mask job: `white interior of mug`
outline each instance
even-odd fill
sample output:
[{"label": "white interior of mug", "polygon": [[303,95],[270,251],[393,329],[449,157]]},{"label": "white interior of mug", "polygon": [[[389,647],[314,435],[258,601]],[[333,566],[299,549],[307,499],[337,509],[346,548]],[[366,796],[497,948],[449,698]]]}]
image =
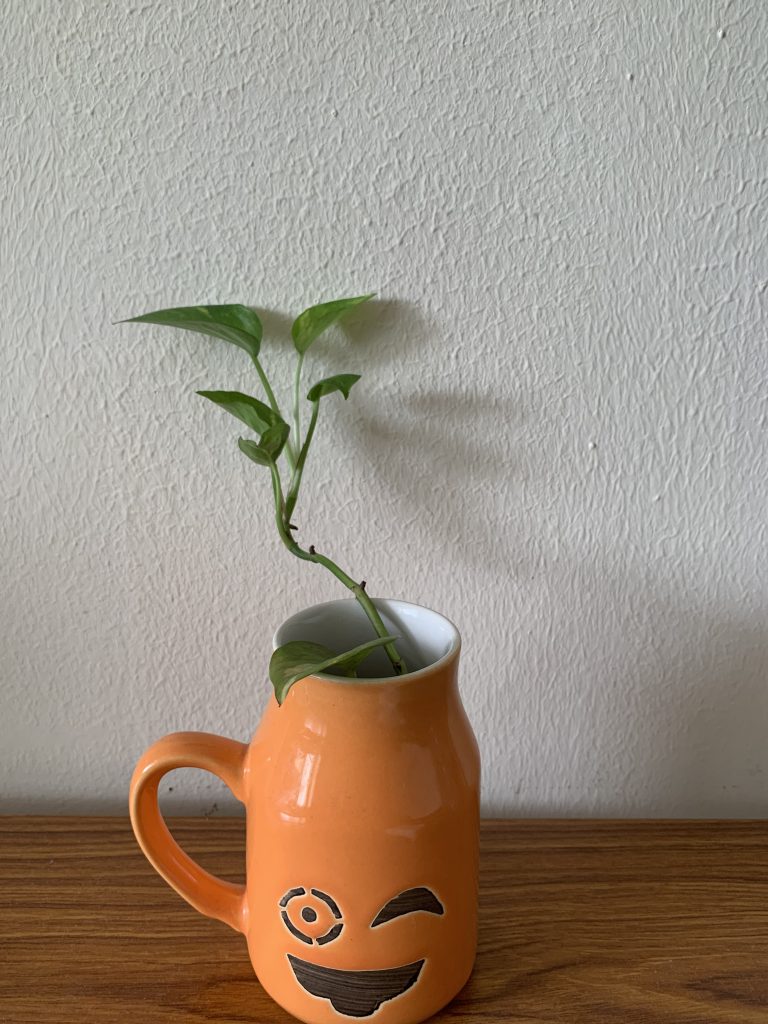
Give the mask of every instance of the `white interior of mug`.
[{"label": "white interior of mug", "polygon": [[[448,619],[434,611],[404,601],[375,598],[373,602],[390,634],[397,637],[396,645],[407,666],[408,674],[424,669],[438,662],[459,648],[460,642],[458,630]],[[353,598],[322,603],[303,610],[287,619],[276,631],[273,641],[274,648],[294,640],[303,640],[322,644],[334,651],[340,653],[376,638],[373,627],[359,603]],[[383,649],[377,649],[362,662],[358,670],[358,677],[369,679],[391,678],[393,674],[389,659]]]}]

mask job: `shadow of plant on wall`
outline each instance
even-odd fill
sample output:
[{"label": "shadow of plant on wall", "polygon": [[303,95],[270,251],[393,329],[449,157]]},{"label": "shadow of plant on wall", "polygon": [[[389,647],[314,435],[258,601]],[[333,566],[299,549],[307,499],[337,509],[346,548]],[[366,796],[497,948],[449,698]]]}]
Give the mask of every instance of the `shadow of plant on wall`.
[{"label": "shadow of plant on wall", "polygon": [[[355,427],[344,438],[344,445],[354,452],[356,460],[382,481],[388,494],[399,504],[409,531],[419,533],[430,550],[437,545],[460,545],[464,562],[482,568],[498,565],[500,556],[508,560],[511,575],[523,570],[523,537],[515,539],[513,525],[520,512],[521,462],[508,443],[510,432],[523,428],[525,420],[523,397],[490,395],[458,383],[454,387],[425,391],[422,385],[424,359],[440,362],[442,380],[449,377],[449,367],[455,366],[458,343],[440,336],[441,326],[429,321],[416,303],[375,299],[347,315],[343,323],[315,343],[316,360],[330,373],[352,368],[363,374],[364,397],[357,395],[353,414]],[[287,351],[291,348],[290,317],[278,312],[256,308],[267,336]],[[504,522],[489,519],[482,511],[495,505],[486,498],[503,491],[509,498]],[[438,376],[433,367],[428,376]]]},{"label": "shadow of plant on wall", "polygon": [[[358,370],[365,375],[369,387],[374,385],[379,370],[384,366],[397,373],[397,359],[402,357],[407,347],[413,356],[413,347],[425,343],[430,328],[416,304],[375,298],[345,314],[342,321],[322,335],[313,345],[313,357],[320,365],[324,364],[338,372],[349,367],[350,359],[359,361]],[[293,346],[291,331],[294,315],[276,310],[253,306],[263,325],[265,339],[292,354]]]},{"label": "shadow of plant on wall", "polygon": [[[508,530],[509,520],[490,519],[484,511],[494,506],[487,496],[505,492],[511,505],[520,501],[520,489],[515,482],[521,468],[518,458],[504,448],[503,438],[493,432],[496,424],[503,421],[507,432],[517,410],[513,401],[459,391],[395,396],[387,402],[387,411],[364,409],[358,416],[359,430],[352,440],[362,457],[381,474],[390,493],[399,496],[408,513],[409,529],[419,531],[431,548],[437,543],[461,551],[462,562],[480,568],[498,565],[500,557],[509,560],[510,574],[514,575],[520,552]],[[387,458],[391,451],[407,453],[407,460]]]}]

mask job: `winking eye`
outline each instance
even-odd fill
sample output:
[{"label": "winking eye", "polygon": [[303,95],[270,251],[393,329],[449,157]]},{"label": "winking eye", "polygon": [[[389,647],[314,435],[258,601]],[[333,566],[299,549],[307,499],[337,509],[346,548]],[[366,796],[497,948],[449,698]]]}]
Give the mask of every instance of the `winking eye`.
[{"label": "winking eye", "polygon": [[372,923],[371,927],[376,927],[401,916],[419,911],[440,915],[444,914],[443,906],[432,891],[424,886],[404,891],[389,901],[378,913]]}]

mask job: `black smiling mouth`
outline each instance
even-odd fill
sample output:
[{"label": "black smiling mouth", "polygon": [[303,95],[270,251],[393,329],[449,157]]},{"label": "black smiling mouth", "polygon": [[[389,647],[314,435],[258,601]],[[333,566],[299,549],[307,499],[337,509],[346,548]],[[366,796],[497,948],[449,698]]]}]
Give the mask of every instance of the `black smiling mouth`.
[{"label": "black smiling mouth", "polygon": [[329,1000],[338,1013],[352,1017],[366,1017],[376,1012],[382,1003],[401,995],[415,984],[423,967],[424,959],[396,968],[368,971],[350,971],[327,968],[303,960],[291,954],[287,954],[296,979],[305,990],[316,997]]}]

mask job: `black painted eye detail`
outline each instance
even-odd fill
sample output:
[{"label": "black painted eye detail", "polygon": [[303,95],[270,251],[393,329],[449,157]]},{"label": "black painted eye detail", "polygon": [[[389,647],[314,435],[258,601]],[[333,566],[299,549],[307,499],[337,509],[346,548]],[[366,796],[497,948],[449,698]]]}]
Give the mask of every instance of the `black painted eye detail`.
[{"label": "black painted eye detail", "polygon": [[444,915],[444,907],[432,891],[424,886],[407,890],[390,900],[379,912],[372,923],[371,927],[376,927],[403,915],[421,911],[438,915]]},{"label": "black painted eye detail", "polygon": [[337,938],[343,927],[340,910],[331,896],[319,890],[297,887],[287,891],[279,903],[281,917],[285,926],[297,939],[308,944],[325,944]]}]

